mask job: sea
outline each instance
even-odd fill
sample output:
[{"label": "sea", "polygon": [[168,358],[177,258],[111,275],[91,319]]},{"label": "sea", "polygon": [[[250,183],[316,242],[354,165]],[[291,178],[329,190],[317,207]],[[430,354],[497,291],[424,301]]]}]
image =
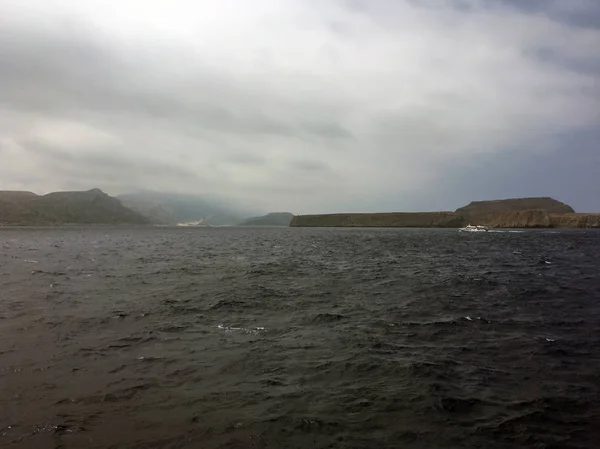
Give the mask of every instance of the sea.
[{"label": "sea", "polygon": [[520,230],[468,233],[440,229],[262,228],[62,228],[0,228],[0,447],[5,449],[378,448],[600,448],[600,230]]}]

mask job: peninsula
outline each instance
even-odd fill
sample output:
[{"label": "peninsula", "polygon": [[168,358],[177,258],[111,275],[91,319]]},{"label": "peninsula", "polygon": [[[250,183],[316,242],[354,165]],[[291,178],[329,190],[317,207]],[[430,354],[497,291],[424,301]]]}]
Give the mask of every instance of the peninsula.
[{"label": "peninsula", "polygon": [[293,227],[404,227],[427,228],[460,228],[468,224],[488,226],[494,228],[600,228],[600,214],[577,213],[568,205],[549,197],[540,197],[536,198],[521,198],[487,201],[476,201],[453,212],[375,213],[360,213],[305,215],[294,216],[290,224]]}]

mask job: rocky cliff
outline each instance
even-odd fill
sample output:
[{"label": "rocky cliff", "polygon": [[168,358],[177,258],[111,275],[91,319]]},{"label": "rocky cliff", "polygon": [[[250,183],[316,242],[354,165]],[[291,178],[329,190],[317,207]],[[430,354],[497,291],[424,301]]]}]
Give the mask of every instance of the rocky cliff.
[{"label": "rocky cliff", "polygon": [[550,215],[546,211],[540,210],[524,210],[520,211],[510,211],[491,213],[479,218],[471,216],[468,221],[472,224],[483,225],[494,228],[546,228],[551,227]]},{"label": "rocky cliff", "polygon": [[140,214],[123,206],[119,200],[110,196],[98,189],[93,189],[88,191],[56,192],[41,196],[28,192],[0,191],[0,224],[9,225],[49,225],[72,224],[145,224],[149,221]]},{"label": "rocky cliff", "polygon": [[550,227],[559,228],[600,228],[600,214],[596,213],[592,214],[580,213],[574,213],[572,214],[550,214]]},{"label": "rocky cliff", "polygon": [[480,224],[495,228],[600,228],[600,214],[579,214],[575,213],[567,214],[555,214],[540,210],[525,210],[527,211],[505,212],[501,212],[490,214],[480,219],[470,219],[475,224]]}]

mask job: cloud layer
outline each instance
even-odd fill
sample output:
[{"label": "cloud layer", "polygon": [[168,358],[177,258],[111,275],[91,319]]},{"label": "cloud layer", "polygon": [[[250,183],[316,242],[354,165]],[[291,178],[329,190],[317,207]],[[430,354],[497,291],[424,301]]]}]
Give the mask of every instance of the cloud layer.
[{"label": "cloud layer", "polygon": [[[259,0],[247,3],[231,0],[218,2],[175,0],[22,0],[0,4],[0,188],[44,191],[100,187],[113,194],[144,188],[226,197],[257,209],[308,212],[453,208],[476,198],[549,194],[583,209],[600,209],[597,193],[600,183],[590,170],[600,151],[589,134],[600,126],[600,6],[594,0],[564,0],[521,2],[504,0],[374,1]],[[562,170],[575,157],[588,162],[580,167]]]}]

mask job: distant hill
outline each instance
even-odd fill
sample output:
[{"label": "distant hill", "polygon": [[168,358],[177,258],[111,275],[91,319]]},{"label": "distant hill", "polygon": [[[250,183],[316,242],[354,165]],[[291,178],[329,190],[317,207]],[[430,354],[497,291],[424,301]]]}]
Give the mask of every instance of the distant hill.
[{"label": "distant hill", "polygon": [[270,213],[264,216],[256,217],[249,218],[240,223],[239,222],[239,226],[279,226],[288,227],[292,220],[293,214],[285,212],[281,212],[277,213]]},{"label": "distant hill", "polygon": [[498,200],[482,201],[474,201],[463,207],[456,210],[457,213],[472,215],[484,215],[501,212],[512,212],[530,210],[541,210],[548,213],[574,213],[575,211],[569,206],[561,202],[549,197],[533,197],[529,198],[519,198]]},{"label": "distant hill", "polygon": [[205,225],[218,226],[235,225],[243,219],[243,214],[231,207],[221,204],[217,201],[191,194],[179,194],[147,191],[138,193],[119,195],[118,199],[126,206],[144,215],[152,222],[158,224],[199,223]]},{"label": "distant hill", "polygon": [[93,189],[88,191],[56,192],[41,196],[35,194],[31,192],[7,191],[0,191],[0,224],[15,225],[48,225],[71,224],[147,224],[148,220],[140,214],[126,207],[117,199],[110,196],[98,189]]}]

